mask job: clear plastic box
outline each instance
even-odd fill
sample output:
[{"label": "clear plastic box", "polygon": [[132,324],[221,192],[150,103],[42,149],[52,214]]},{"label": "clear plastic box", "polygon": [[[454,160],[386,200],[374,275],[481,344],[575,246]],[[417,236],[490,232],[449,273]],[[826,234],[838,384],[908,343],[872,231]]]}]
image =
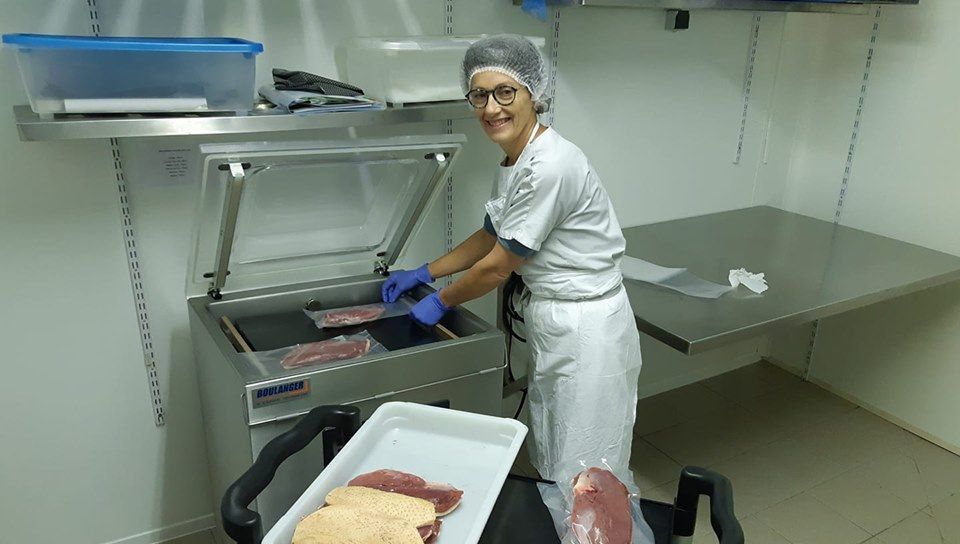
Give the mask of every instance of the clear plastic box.
[{"label": "clear plastic box", "polygon": [[17,48],[20,71],[33,111],[42,115],[61,113],[84,113],[248,111],[253,107],[255,86],[255,56],[263,51],[262,44],[234,38],[180,38],[94,37],[27,34],[7,34],[2,37],[3,43]]},{"label": "clear plastic box", "polygon": [[[347,81],[363,89],[367,96],[395,105],[411,103],[464,100],[464,94],[460,82],[460,68],[464,56],[469,46],[484,36],[441,36],[379,37],[353,38],[343,43]],[[545,38],[531,36],[530,40],[542,50],[545,46]]]}]

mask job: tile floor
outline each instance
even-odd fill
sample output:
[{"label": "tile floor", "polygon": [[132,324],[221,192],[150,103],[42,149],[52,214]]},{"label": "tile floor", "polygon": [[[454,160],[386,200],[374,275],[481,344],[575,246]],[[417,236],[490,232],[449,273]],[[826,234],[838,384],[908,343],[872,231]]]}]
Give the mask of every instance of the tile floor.
[{"label": "tile floor", "polygon": [[[636,479],[644,497],[671,502],[677,485],[676,476],[682,465],[693,464],[709,467],[727,476],[733,483],[736,508],[749,544],[960,544],[960,458],[768,363],[760,363],[639,401],[632,464]],[[701,503],[695,544],[717,542],[709,523],[706,500]]]}]

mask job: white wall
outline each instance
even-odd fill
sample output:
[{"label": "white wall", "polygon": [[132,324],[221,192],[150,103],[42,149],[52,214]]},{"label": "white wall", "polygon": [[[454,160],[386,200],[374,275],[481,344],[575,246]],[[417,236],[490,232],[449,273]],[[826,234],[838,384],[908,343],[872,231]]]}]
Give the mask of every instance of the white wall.
[{"label": "white wall", "polygon": [[[872,68],[852,175],[840,223],[954,254],[960,254],[960,215],[956,212],[960,194],[956,156],[960,148],[960,68],[955,57],[960,48],[960,3],[927,1],[915,7],[883,7],[878,46]],[[824,320],[816,343],[810,377],[891,417],[960,453],[960,430],[955,416],[960,408],[955,391],[960,390],[960,286],[942,287]],[[859,93],[872,17],[833,18],[828,24],[820,18],[790,14],[784,36],[784,57],[775,100],[780,158],[775,168],[763,173],[764,200],[787,209],[833,220]],[[786,333],[773,344],[776,358],[800,367],[810,329]]]},{"label": "white wall", "polygon": [[[4,418],[0,431],[4,452],[0,457],[0,520],[9,541],[100,543],[114,541],[151,543],[209,525],[212,513],[191,347],[185,319],[184,282],[195,181],[171,182],[154,175],[143,154],[175,140],[127,139],[120,144],[138,235],[167,419],[165,428],[153,427],[122,242],[113,169],[106,141],[19,143],[9,107],[26,101],[16,76],[0,80],[0,185],[1,298],[5,304],[0,320],[10,392],[0,397]],[[742,162],[733,166],[741,107],[740,94],[752,18],[746,13],[695,14],[691,31],[675,34],[664,31],[661,11],[572,9],[562,13],[556,126],[564,135],[585,149],[606,182],[624,227],[749,205],[757,201],[757,175],[773,92],[783,15],[763,15],[760,51]],[[272,66],[296,67],[323,74],[337,74],[335,45],[347,36],[442,33],[442,1],[275,1],[179,0],[174,2],[97,0],[103,34],[233,35],[265,42],[268,51],[258,58],[258,81],[267,83]],[[643,395],[680,385],[756,359],[761,342],[753,341],[689,359],[644,337]],[[499,152],[471,120],[454,123],[471,140],[455,173],[455,239],[461,239],[479,226]],[[0,24],[2,32],[90,33],[84,0],[10,3]],[[455,32],[510,32],[547,36],[553,30],[508,3],[455,2]],[[424,230],[406,264],[418,264],[443,249],[440,208],[430,212],[435,229]],[[276,135],[299,139],[442,131],[441,122],[389,129]],[[492,319],[494,306],[490,297],[470,307]],[[8,50],[2,57],[4,76],[16,73]],[[212,138],[189,138],[175,144],[191,146]]]},{"label": "white wall", "polygon": [[[665,30],[665,16],[662,10],[593,8],[562,11],[556,126],[561,133],[582,147],[599,172],[612,199],[623,228],[655,222],[755,205],[755,187],[775,77],[783,14],[763,13],[743,153],[739,164],[734,164],[743,107],[742,92],[754,13],[727,11],[693,12],[690,31],[673,33]],[[642,343],[644,362],[639,391],[643,397],[679,386],[758,360],[763,339],[755,339],[693,357],[685,356],[644,335]],[[711,277],[712,281],[725,282],[727,278]],[[661,263],[681,267],[684,263]]]},{"label": "white wall", "polygon": [[[0,82],[0,256],[0,301],[0,341],[3,345],[4,394],[0,398],[0,445],[0,517],[4,542],[105,542],[168,526],[175,531],[193,531],[209,524],[209,506],[203,445],[198,440],[196,388],[191,365],[183,366],[181,342],[169,336],[157,338],[165,395],[170,407],[166,428],[154,427],[119,223],[118,198],[108,144],[104,141],[21,144],[9,106],[26,102],[12,54],[4,50]],[[83,2],[22,2],[5,6],[0,32],[29,31],[88,34],[89,24]],[[174,536],[160,532],[153,537]]]}]

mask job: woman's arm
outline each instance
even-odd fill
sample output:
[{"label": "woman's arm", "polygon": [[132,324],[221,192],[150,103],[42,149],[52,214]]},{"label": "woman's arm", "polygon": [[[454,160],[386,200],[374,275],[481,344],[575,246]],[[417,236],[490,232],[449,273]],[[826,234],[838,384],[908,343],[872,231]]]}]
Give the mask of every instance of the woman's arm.
[{"label": "woman's arm", "polygon": [[469,269],[490,253],[496,243],[496,237],[490,234],[485,229],[480,229],[451,251],[428,265],[430,276],[437,279]]},{"label": "woman's arm", "polygon": [[[507,279],[524,262],[523,258],[510,252],[498,243],[494,243],[492,248],[486,255],[471,266],[465,275],[449,286],[442,289],[439,294],[440,301],[449,308],[480,297],[491,291]],[[485,231],[480,231],[488,235]]]}]

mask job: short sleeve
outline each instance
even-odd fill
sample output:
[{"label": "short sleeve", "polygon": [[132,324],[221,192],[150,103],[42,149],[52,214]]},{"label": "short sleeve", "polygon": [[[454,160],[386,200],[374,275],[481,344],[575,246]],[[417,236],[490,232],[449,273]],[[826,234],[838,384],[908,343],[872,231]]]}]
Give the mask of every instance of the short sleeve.
[{"label": "short sleeve", "polygon": [[532,256],[537,252],[512,239],[497,238],[500,245],[513,254],[525,259]]},{"label": "short sleeve", "polygon": [[516,193],[510,198],[502,218],[498,234],[501,239],[513,240],[535,252],[540,250],[541,245],[566,214],[562,196],[563,175],[550,168],[535,168],[541,165],[533,165],[517,185]]},{"label": "short sleeve", "polygon": [[497,232],[493,224],[489,214],[485,214],[483,225],[483,229],[489,234],[493,236],[497,236]]}]

